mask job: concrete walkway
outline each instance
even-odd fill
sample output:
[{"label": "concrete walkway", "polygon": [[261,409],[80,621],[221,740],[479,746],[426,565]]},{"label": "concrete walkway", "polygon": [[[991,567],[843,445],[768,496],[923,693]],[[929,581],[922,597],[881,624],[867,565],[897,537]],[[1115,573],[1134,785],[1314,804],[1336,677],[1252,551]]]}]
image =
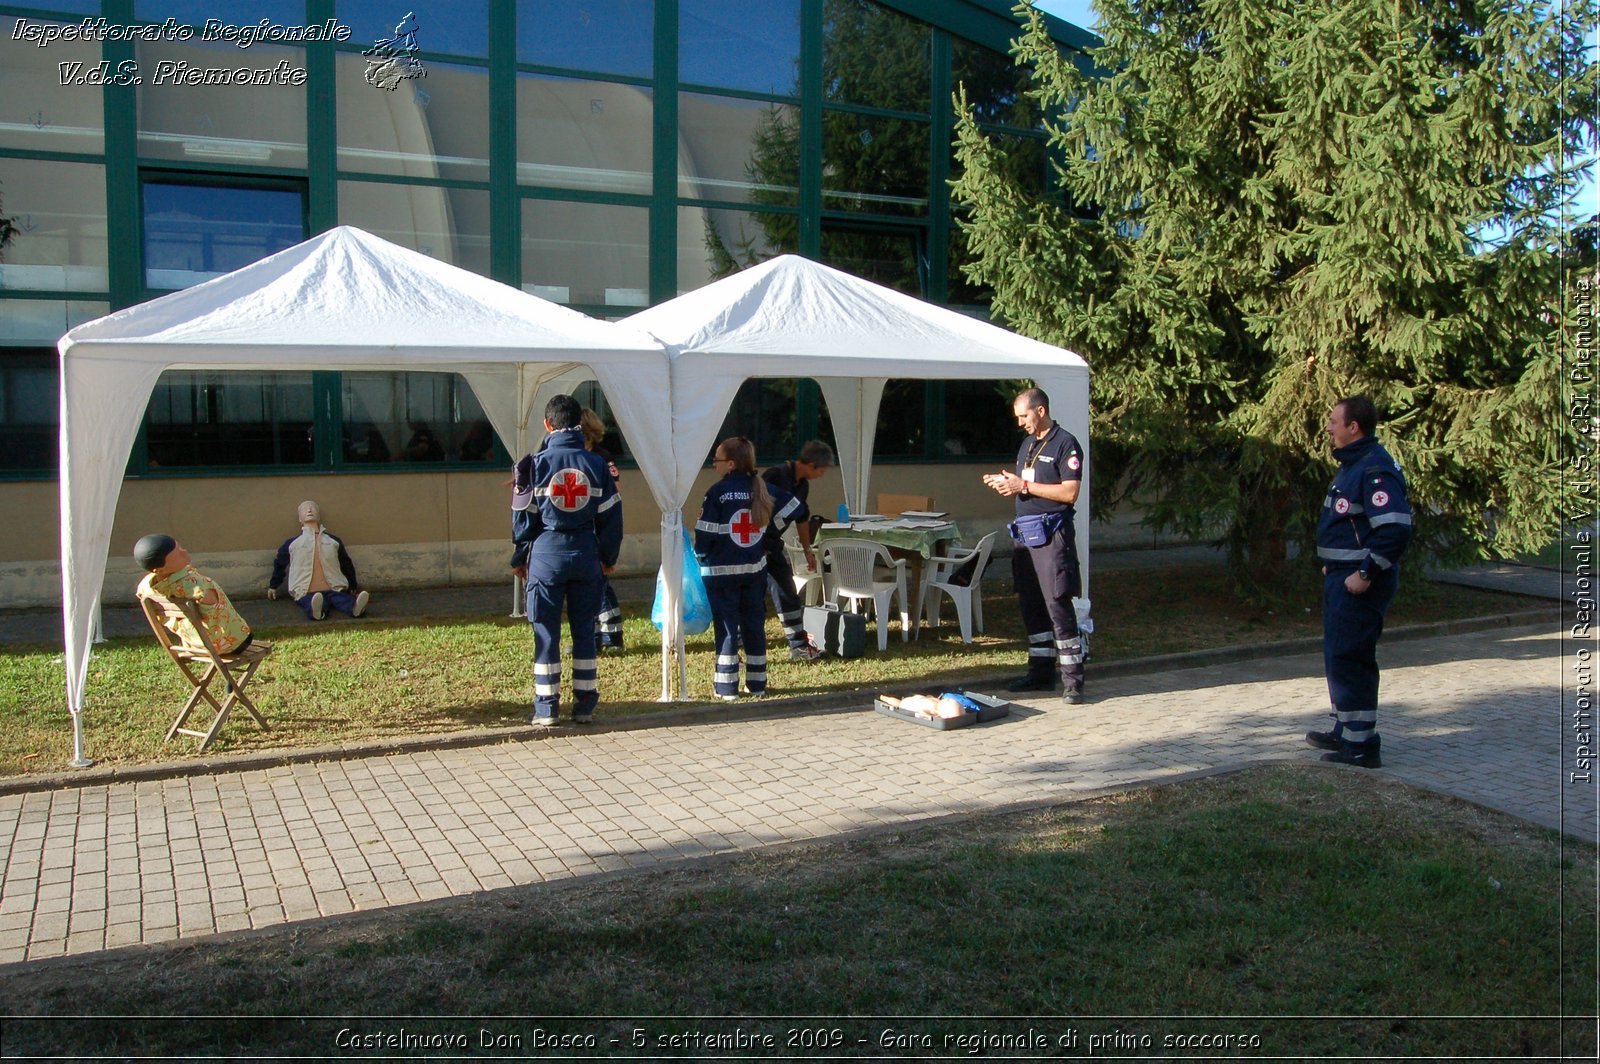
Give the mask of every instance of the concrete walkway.
[{"label": "concrete walkway", "polygon": [[[958,731],[938,732],[851,706],[805,716],[625,730],[561,731],[493,745],[0,796],[0,963],[183,939],[614,870],[653,868],[685,859],[1025,803],[1066,801],[1104,791],[1276,759],[1315,760],[1300,738],[1327,704],[1320,653],[1091,680],[1092,704],[1067,710],[1053,697],[1018,702],[1009,718]],[[1572,647],[1549,625],[1387,643],[1384,649],[1384,776],[1447,792],[1583,838],[1596,837],[1595,783],[1571,784]]]}]

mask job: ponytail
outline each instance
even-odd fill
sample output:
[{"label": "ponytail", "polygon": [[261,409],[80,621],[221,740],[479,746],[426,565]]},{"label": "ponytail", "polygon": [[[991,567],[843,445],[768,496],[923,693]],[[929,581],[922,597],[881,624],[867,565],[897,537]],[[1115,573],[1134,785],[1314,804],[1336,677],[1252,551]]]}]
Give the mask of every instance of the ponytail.
[{"label": "ponytail", "polygon": [[757,473],[754,445],[748,438],[739,436],[726,438],[719,447],[724,457],[732,462],[734,471],[751,476],[750,507],[752,518],[756,524],[764,528],[770,523],[774,509],[772,497],[763,478]]}]

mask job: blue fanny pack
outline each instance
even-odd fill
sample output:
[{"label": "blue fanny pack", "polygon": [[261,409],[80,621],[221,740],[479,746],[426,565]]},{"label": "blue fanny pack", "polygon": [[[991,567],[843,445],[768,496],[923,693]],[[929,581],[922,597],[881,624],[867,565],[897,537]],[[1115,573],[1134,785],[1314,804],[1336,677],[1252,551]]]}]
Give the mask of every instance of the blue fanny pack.
[{"label": "blue fanny pack", "polygon": [[1059,512],[1042,514],[1022,515],[1006,526],[1014,544],[1031,548],[1045,546],[1058,530],[1068,522],[1066,514]]}]

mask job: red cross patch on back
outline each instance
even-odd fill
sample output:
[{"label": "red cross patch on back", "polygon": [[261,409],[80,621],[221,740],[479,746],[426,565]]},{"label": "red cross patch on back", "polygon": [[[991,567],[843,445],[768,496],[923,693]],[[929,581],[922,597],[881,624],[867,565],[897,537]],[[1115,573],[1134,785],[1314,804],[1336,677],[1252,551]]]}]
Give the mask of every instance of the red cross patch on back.
[{"label": "red cross patch on back", "polygon": [[590,483],[581,469],[571,468],[554,474],[547,490],[548,495],[555,506],[563,512],[574,512],[586,507],[592,496]]},{"label": "red cross patch on back", "polygon": [[740,509],[735,514],[729,525],[731,538],[741,547],[748,547],[760,539],[763,532],[763,528],[755,523],[749,509]]}]

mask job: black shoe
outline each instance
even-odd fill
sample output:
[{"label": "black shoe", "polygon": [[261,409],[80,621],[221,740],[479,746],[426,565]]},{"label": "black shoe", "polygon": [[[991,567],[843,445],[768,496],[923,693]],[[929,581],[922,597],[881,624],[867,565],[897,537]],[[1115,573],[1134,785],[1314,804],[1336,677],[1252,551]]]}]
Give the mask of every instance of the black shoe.
[{"label": "black shoe", "polygon": [[1322,761],[1373,769],[1382,767],[1380,752],[1374,747],[1359,747],[1349,746],[1335,752],[1327,753],[1321,756]]},{"label": "black shoe", "polygon": [[1305,741],[1311,746],[1322,750],[1335,751],[1343,750],[1343,743],[1331,732],[1313,731],[1306,732]]},{"label": "black shoe", "polygon": [[1062,700],[1065,704],[1072,705],[1078,705],[1083,703],[1085,699],[1085,694],[1081,691],[1069,690],[1063,691]]},{"label": "black shoe", "polygon": [[593,712],[589,713],[575,713],[572,718],[573,723],[577,725],[588,725],[593,723],[594,717]]},{"label": "black shoe", "polygon": [[1056,690],[1057,682],[1055,676],[1040,676],[1027,675],[1007,683],[1004,689],[1013,692],[1042,691],[1052,691]]}]

